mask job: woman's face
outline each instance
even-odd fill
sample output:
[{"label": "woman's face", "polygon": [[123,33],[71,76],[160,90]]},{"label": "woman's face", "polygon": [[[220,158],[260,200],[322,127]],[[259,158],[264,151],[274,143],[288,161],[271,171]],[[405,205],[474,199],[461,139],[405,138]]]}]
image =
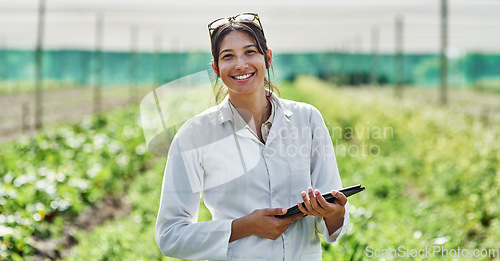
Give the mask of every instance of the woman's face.
[{"label": "woman's face", "polygon": [[[259,53],[256,43],[250,36],[240,31],[232,31],[224,37],[221,43],[218,61],[219,71],[219,76],[227,87],[230,95],[239,94],[243,95],[252,93],[259,90],[264,90],[264,81],[266,73],[266,65],[264,55]],[[271,59],[270,51],[268,55],[270,65]]]}]

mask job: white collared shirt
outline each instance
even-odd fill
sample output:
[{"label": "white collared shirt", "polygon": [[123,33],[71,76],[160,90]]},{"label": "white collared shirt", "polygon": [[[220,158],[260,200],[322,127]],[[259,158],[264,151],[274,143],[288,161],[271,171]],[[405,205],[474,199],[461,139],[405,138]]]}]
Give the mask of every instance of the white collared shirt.
[{"label": "white collared shirt", "polygon": [[[245,128],[249,130],[255,137],[259,138],[257,134],[249,125],[243,118],[241,115],[231,102],[229,102],[229,105],[233,114],[233,120],[237,129],[241,129]],[[271,112],[269,118],[263,123],[260,126],[262,138],[264,142],[265,143],[269,134],[272,124],[274,117],[274,109],[276,106],[274,99],[270,99]]]},{"label": "white collared shirt", "polygon": [[[260,208],[288,208],[302,201],[300,193],[310,187],[325,193],[333,189],[339,190],[342,186],[337,167],[331,139],[319,111],[310,105],[281,99],[272,94],[274,109],[274,120],[265,145],[246,128],[237,128],[227,97],[220,105],[211,108],[186,122],[179,130],[171,144],[163,181],[160,205],[156,227],[156,242],[164,255],[186,259],[235,260],[242,257],[246,260],[321,260],[321,246],[318,234],[324,235],[326,242],[333,242],[344,234],[349,223],[348,204],[346,209],[343,226],[330,236],[322,218],[307,216],[295,221],[276,241],[254,236],[248,236],[229,243],[232,221]],[[204,222],[197,222],[198,210],[202,193],[204,202],[212,215],[212,221]]]}]

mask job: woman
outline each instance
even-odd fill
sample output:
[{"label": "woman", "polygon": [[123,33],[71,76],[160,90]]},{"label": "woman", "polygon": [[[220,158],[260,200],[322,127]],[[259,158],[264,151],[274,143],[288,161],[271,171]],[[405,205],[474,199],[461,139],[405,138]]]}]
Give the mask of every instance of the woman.
[{"label": "woman", "polygon": [[[186,259],[237,260],[321,260],[321,247],[318,233],[325,237],[326,242],[333,242],[343,235],[349,222],[346,197],[334,189],[342,187],[329,134],[318,110],[312,106],[279,98],[270,90],[273,86],[266,77],[272,64],[272,52],[268,48],[258,14],[245,13],[233,17],[219,19],[209,24],[213,58],[212,65],[214,71],[227,88],[228,94],[222,102],[186,122],[179,130],[170,147],[163,183],[160,207],[156,227],[156,242],[164,255]],[[198,209],[202,193],[205,204],[212,214],[212,222],[197,222]],[[303,201],[306,207],[299,205],[302,212],[285,218],[274,217],[286,213],[287,208]],[[328,203],[320,194],[329,191],[338,199],[336,203]]]}]

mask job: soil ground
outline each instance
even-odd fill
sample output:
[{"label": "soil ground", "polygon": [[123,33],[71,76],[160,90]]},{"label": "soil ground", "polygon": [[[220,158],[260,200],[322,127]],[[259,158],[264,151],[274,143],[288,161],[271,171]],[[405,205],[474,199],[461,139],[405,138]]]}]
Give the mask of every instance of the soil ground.
[{"label": "soil ground", "polygon": [[[42,96],[43,126],[48,127],[55,124],[79,122],[84,115],[91,115],[93,112],[93,89],[85,87],[51,90],[45,91]],[[0,95],[0,143],[31,135],[37,132],[34,130],[35,116],[35,97],[34,93],[24,93],[20,94],[14,94]],[[150,89],[144,88],[137,89],[137,94],[134,99],[129,88],[124,87],[116,88],[103,88],[102,95],[101,112],[108,111],[120,107],[129,106],[139,102]]]}]

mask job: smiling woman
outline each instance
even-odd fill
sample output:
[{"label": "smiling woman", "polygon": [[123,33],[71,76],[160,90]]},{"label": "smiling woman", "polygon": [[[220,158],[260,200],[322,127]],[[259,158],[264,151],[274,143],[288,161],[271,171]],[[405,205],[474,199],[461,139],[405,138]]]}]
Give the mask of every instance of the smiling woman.
[{"label": "smiling woman", "polygon": [[[228,23],[230,18],[226,18],[218,19],[209,24],[209,29],[211,41],[213,61],[212,66],[218,77],[222,77],[219,68],[222,70],[222,66],[227,65],[224,67],[233,66],[235,56],[233,47],[237,46],[234,40],[238,41],[240,46],[244,47],[241,51],[246,52],[248,58],[253,57],[253,61],[261,62],[265,62],[265,69],[260,71],[260,75],[263,79],[262,83],[267,86],[269,90],[277,92],[277,90],[270,80],[270,74],[269,70],[272,69],[272,51],[268,49],[267,42],[262,29],[258,16],[249,13],[245,13],[232,18],[240,22],[234,22]],[[225,94],[222,87],[217,91],[217,98]],[[230,39],[226,39],[225,35],[234,31],[238,35],[229,35]],[[235,75],[236,78],[245,79],[244,75]],[[239,62],[246,62],[240,59]],[[265,76],[267,71],[267,79]],[[225,84],[227,82],[222,79]],[[258,21],[258,24],[253,22]],[[247,64],[242,65],[247,67]],[[262,61],[262,55],[264,59]]]},{"label": "smiling woman", "polygon": [[[272,61],[272,52],[268,48],[258,14],[245,13],[233,17],[218,19],[209,24],[213,58],[212,65],[214,71],[227,88],[227,95],[222,102],[189,120],[180,128],[171,144],[164,176],[156,229],[156,242],[164,255],[187,259],[242,260],[322,260],[319,235],[323,236],[326,242],[334,242],[344,234],[349,222],[347,197],[337,191],[342,187],[334,153],[312,153],[334,151],[328,131],[318,110],[311,105],[278,98],[268,76]],[[204,202],[211,213],[213,220],[206,222],[196,222],[202,193]],[[275,217],[287,213],[287,208],[303,201],[306,207],[300,206],[300,213],[283,218]],[[273,153],[283,147],[301,149],[307,153]],[[330,191],[337,200],[333,203],[327,202],[320,193]],[[310,129],[298,135],[289,135],[294,129]]]},{"label": "smiling woman", "polygon": [[270,64],[272,59],[270,50],[266,52],[267,60],[264,60],[263,56],[259,51],[253,39],[245,33],[239,31],[235,31],[225,36],[220,45],[222,50],[217,62],[213,61],[212,63],[214,70],[227,86],[230,93],[245,94],[251,94],[254,92],[265,92],[264,85],[265,74],[267,68],[266,64]]}]

